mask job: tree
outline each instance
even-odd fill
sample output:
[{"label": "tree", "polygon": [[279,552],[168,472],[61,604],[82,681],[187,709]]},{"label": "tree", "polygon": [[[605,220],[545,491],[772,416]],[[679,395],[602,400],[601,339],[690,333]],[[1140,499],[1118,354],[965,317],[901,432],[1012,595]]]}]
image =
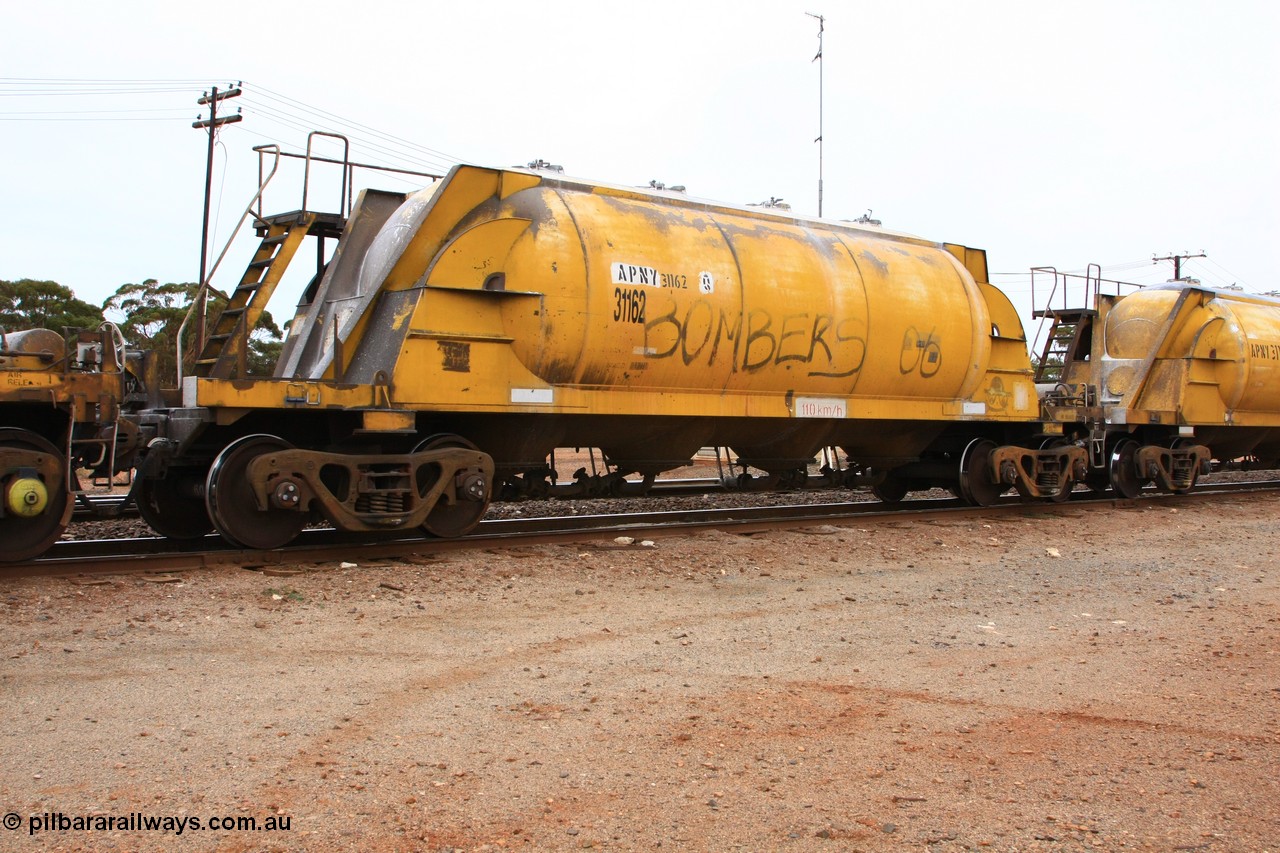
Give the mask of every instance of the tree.
[{"label": "tree", "polygon": [[52,281],[36,281],[29,278],[15,281],[0,281],[0,326],[9,331],[37,328],[45,328],[61,333],[66,328],[85,329],[96,329],[103,321],[102,309],[75,297],[71,289]]},{"label": "tree", "polygon": [[[124,283],[104,304],[102,309],[121,313],[124,319],[118,324],[125,339],[133,348],[151,349],[158,365],[162,387],[172,387],[176,382],[176,346],[177,334],[199,289],[194,282],[160,284],[153,278],[139,283]],[[246,362],[249,375],[271,376],[282,345],[281,330],[264,310],[250,338]],[[196,356],[195,323],[191,322],[183,335],[184,372],[190,372]],[[227,303],[226,295],[210,288],[208,292],[209,327]]]}]

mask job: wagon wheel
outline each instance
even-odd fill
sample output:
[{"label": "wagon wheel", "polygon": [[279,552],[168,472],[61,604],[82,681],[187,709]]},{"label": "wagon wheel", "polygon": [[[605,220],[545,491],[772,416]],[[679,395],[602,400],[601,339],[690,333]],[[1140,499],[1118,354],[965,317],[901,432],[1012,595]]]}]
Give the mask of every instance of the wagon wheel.
[{"label": "wagon wheel", "polygon": [[205,500],[199,495],[203,477],[198,469],[171,468],[163,478],[142,479],[137,483],[136,502],[141,516],[152,530],[163,537],[180,540],[200,539],[214,529]]},{"label": "wagon wheel", "polygon": [[[432,509],[422,525],[422,529],[430,535],[440,538],[457,538],[473,531],[484,515],[489,503],[489,484],[484,483],[484,500],[470,499],[462,489],[446,490]],[[479,450],[475,445],[459,436],[445,434],[430,437],[421,442],[415,449],[415,453],[429,450],[456,449]],[[435,486],[437,482],[433,479],[419,485],[420,492],[425,493]]]},{"label": "wagon wheel", "polygon": [[871,487],[871,492],[876,498],[885,503],[894,504],[901,502],[909,491],[909,484],[905,478],[889,473],[880,483]]},{"label": "wagon wheel", "polygon": [[974,439],[968,445],[962,455],[959,467],[959,485],[962,498],[972,504],[980,506],[989,506],[994,504],[1002,493],[1008,489],[1005,485],[992,481],[989,475],[989,456],[996,447],[995,443],[986,439]]},{"label": "wagon wheel", "polygon": [[292,445],[277,436],[258,434],[237,439],[221,451],[211,466],[206,480],[205,499],[209,516],[220,534],[229,541],[242,547],[263,550],[279,548],[296,538],[308,521],[308,513],[297,510],[271,507],[264,511],[259,509],[247,476],[248,465],[256,458],[274,451],[291,449]]},{"label": "wagon wheel", "polygon": [[74,505],[69,499],[62,455],[54,445],[37,434],[22,429],[0,429],[0,447],[32,450],[51,455],[58,463],[58,476],[48,481],[38,474],[15,471],[8,473],[0,472],[0,497],[4,502],[4,512],[0,519],[0,561],[16,562],[33,558],[41,554],[58,541],[70,518]]},{"label": "wagon wheel", "polygon": [[1118,442],[1113,448],[1110,459],[1109,475],[1112,488],[1118,495],[1132,499],[1140,496],[1144,481],[1137,470],[1134,457],[1139,448],[1139,443],[1132,439],[1125,439]]}]

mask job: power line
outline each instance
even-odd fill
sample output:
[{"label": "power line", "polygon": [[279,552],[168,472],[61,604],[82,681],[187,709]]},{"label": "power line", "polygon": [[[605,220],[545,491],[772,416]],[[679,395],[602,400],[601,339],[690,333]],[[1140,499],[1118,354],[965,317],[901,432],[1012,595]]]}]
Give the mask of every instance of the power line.
[{"label": "power line", "polygon": [[[81,122],[124,122],[131,121],[176,122],[188,120],[189,112],[175,107],[146,108],[122,105],[118,108],[104,108],[101,102],[204,91],[206,79],[187,79],[0,77],[0,104],[7,98],[45,99],[52,98],[84,102],[55,109],[0,110],[0,121]],[[362,159],[388,167],[407,165],[427,171],[444,172],[463,159],[307,104],[264,86],[253,84],[245,93],[243,111],[289,131],[305,135],[316,129],[333,129],[350,138],[360,151]],[[283,145],[302,146],[300,141],[271,140]]]},{"label": "power line", "polygon": [[463,158],[422,145],[413,141],[392,135],[360,123],[352,121],[322,109],[311,106],[281,94],[259,84],[253,83],[256,92],[264,93],[263,97],[271,97],[315,115],[324,117],[373,134],[384,139],[397,142],[405,146],[442,158],[450,162],[462,162]]},{"label": "power line", "polygon": [[[350,138],[360,143],[362,148],[383,155],[383,165],[391,165],[395,162],[403,163],[407,161],[437,169],[445,170],[456,162],[437,157],[426,157],[416,153],[410,153],[390,148],[356,134],[346,133]],[[277,110],[263,107],[251,98],[246,98],[246,112],[299,132],[307,133],[317,128],[315,124],[307,122],[305,118]],[[391,162],[386,161],[386,157],[392,158]],[[375,156],[369,159],[381,159]]]},{"label": "power line", "polygon": [[0,84],[9,83],[50,83],[59,84],[63,83],[92,84],[114,84],[129,83],[162,84],[188,84],[203,85],[206,78],[176,78],[166,79],[144,78],[43,78],[13,77],[0,77]]},{"label": "power line", "polygon": [[[229,129],[229,133],[243,134],[248,137],[266,142],[273,143],[285,148],[292,144],[286,140],[243,125],[239,125]],[[407,187],[421,188],[424,183],[420,180],[416,180],[391,172],[380,172],[381,180],[395,181]],[[370,160],[378,160],[374,157],[369,157]],[[383,163],[379,165],[394,165]]]},{"label": "power line", "polygon": [[100,117],[96,118],[88,117],[47,117],[43,118],[27,117],[8,117],[0,112],[0,121],[41,121],[64,122],[105,122],[109,121],[132,122],[185,122],[189,120],[187,117],[177,116],[165,118],[157,117],[120,117],[114,118]]},{"label": "power line", "polygon": [[43,111],[17,111],[0,113],[0,115],[17,116],[63,115],[72,114],[80,115],[103,114],[121,114],[167,112],[178,112],[178,108],[149,108],[143,109],[95,110],[65,110]]}]

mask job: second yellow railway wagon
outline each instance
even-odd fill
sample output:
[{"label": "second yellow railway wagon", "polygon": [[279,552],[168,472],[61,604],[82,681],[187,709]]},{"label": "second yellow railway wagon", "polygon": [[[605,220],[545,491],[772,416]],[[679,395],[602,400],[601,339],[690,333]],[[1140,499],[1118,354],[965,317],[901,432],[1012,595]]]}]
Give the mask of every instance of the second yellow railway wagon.
[{"label": "second yellow railway wagon", "polygon": [[[712,204],[673,193],[580,182],[549,172],[460,166],[439,183],[412,195],[366,191],[346,221],[333,259],[304,295],[273,379],[236,376],[234,345],[262,308],[256,283],[231,302],[241,325],[220,319],[198,375],[184,379],[181,407],[151,415],[149,426],[161,436],[170,462],[147,490],[150,520],[165,533],[191,536],[213,524],[230,540],[260,548],[288,542],[315,510],[344,530],[426,529],[442,536],[463,534],[477,523],[496,484],[510,493],[536,493],[545,481],[547,455],[557,447],[600,447],[613,467],[611,476],[652,475],[684,465],[703,446],[731,446],[741,461],[782,482],[803,479],[805,466],[823,446],[842,447],[859,475],[892,500],[916,484],[948,483],[974,502],[987,503],[1011,484],[1032,495],[1064,496],[1082,465],[1080,448],[1046,443],[1022,327],[1008,299],[986,282],[985,253],[862,225],[805,219],[774,211]],[[287,243],[290,228],[308,227],[315,217],[302,211],[266,236],[260,266],[271,267],[267,241]]]},{"label": "second yellow railway wagon", "polygon": [[1275,468],[1280,462],[1280,299],[1235,291],[1210,289],[1189,281],[1176,281],[1120,296],[1095,293],[1092,309],[1049,313],[1073,330],[1064,352],[1059,383],[1044,396],[1046,413],[1091,447],[1093,483],[1110,485],[1125,496],[1134,497],[1148,482],[1168,491],[1186,491],[1215,458],[1224,461],[1247,457],[1260,467]]}]

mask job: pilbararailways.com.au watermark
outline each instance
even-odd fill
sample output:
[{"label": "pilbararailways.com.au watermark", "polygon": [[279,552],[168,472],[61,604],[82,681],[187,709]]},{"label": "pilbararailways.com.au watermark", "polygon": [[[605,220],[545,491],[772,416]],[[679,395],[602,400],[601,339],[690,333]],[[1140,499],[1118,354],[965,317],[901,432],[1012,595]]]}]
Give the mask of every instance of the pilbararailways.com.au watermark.
[{"label": "pilbararailways.com.au watermark", "polygon": [[172,833],[179,836],[186,832],[220,831],[225,832],[288,832],[292,830],[292,816],[276,814],[259,819],[253,816],[225,816],[155,815],[139,812],[120,814],[93,813],[68,815],[61,812],[47,812],[28,815],[25,819],[16,812],[7,812],[1,822],[5,830],[16,831],[25,827],[27,835],[57,832],[145,832]]}]

